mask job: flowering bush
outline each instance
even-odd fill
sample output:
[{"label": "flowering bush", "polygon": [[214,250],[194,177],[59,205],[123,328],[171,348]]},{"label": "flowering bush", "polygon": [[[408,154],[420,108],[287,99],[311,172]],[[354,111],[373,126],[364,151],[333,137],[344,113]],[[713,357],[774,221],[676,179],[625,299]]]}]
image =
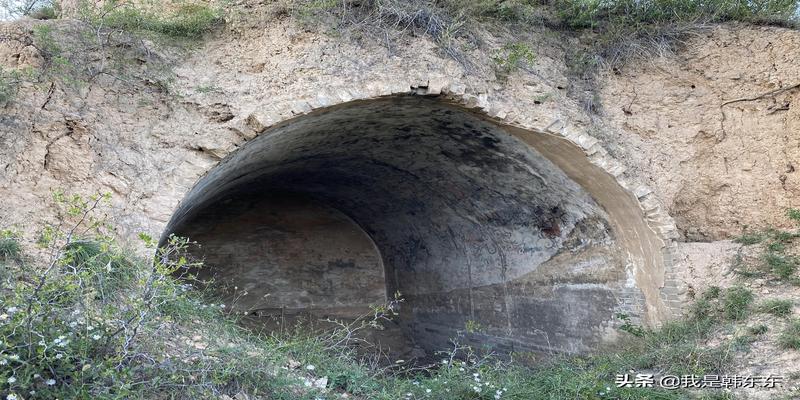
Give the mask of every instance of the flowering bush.
[{"label": "flowering bush", "polygon": [[[0,291],[0,391],[8,398],[68,398],[97,396],[122,397],[130,393],[130,377],[140,374],[133,359],[144,355],[138,351],[138,334],[157,322],[160,314],[159,307],[169,302],[180,301],[182,294],[172,275],[186,264],[185,260],[170,262],[168,257],[161,257],[148,269],[141,260],[128,259],[103,231],[108,227],[94,216],[95,209],[107,198],[99,195],[86,200],[76,196],[69,198],[57,193],[56,201],[62,208],[62,218],[58,224],[47,226],[37,240],[38,251],[45,256],[46,263],[42,264],[17,256],[4,258],[3,267],[6,277]],[[185,243],[173,238],[162,254],[178,251]],[[6,235],[5,241],[14,241],[15,245],[4,247],[19,249],[18,237]]]},{"label": "flowering bush", "polygon": [[[151,397],[147,393],[170,391],[177,387],[189,386],[178,392],[187,398],[205,393],[218,393],[233,380],[243,381],[223,363],[197,355],[207,348],[183,345],[170,353],[170,340],[188,335],[185,328],[176,322],[189,318],[218,323],[221,329],[231,329],[232,322],[227,320],[219,308],[204,307],[203,294],[187,285],[187,267],[197,267],[181,255],[189,243],[186,239],[171,237],[164,247],[157,250],[153,260],[138,259],[118,246],[106,232],[110,230],[103,218],[96,216],[99,206],[108,199],[98,195],[87,199],[56,194],[55,198],[62,212],[58,223],[46,226],[31,247],[38,253],[37,261],[21,256],[20,235],[4,234],[4,249],[14,249],[0,256],[0,342],[0,399],[111,398]],[[245,366],[249,360],[263,368],[269,357],[239,357]],[[152,238],[141,235],[147,246],[155,247]]]}]

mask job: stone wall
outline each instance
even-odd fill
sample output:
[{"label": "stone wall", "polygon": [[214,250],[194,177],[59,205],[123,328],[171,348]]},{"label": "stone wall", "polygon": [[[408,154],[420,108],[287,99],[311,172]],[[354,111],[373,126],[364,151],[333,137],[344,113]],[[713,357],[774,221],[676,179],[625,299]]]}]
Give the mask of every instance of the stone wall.
[{"label": "stone wall", "polygon": [[369,237],[347,217],[336,210],[300,196],[269,196],[258,198],[240,198],[224,201],[205,210],[177,233],[200,244],[191,252],[204,261],[204,267],[197,274],[202,279],[213,279],[215,289],[224,296],[223,300],[238,311],[260,314],[293,311],[300,309],[317,309],[358,316],[372,305],[383,304],[386,299],[384,271],[380,255]]}]

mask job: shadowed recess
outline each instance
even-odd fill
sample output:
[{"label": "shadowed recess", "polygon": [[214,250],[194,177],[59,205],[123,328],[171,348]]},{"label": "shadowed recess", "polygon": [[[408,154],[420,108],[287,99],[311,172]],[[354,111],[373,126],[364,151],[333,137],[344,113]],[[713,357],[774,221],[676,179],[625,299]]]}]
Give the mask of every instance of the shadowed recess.
[{"label": "shadowed recess", "polygon": [[[196,252],[207,261],[204,276],[214,276],[221,292],[241,310],[272,314],[304,309],[320,315],[352,316],[399,290],[404,299],[397,322],[407,340],[428,351],[446,348],[453,337],[500,352],[523,351],[583,352],[614,340],[615,313],[642,317],[645,300],[633,277],[629,237],[607,210],[627,205],[630,198],[601,205],[586,190],[563,171],[572,169],[588,171],[587,161],[561,154],[559,167],[522,139],[482,116],[432,97],[404,96],[349,103],[298,117],[265,131],[207,173],[185,198],[166,230],[196,239],[201,246]],[[585,172],[581,179],[596,187],[604,181]]]}]

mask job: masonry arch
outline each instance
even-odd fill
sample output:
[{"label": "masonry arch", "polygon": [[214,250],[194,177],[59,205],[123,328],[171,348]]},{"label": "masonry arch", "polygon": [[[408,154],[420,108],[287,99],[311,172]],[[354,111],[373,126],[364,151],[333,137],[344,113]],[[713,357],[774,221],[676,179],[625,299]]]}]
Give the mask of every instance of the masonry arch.
[{"label": "masonry arch", "polygon": [[238,300],[242,307],[272,310],[285,307],[330,307],[345,315],[399,290],[405,299],[399,320],[406,335],[425,349],[441,349],[471,321],[481,328],[468,334],[467,340],[500,351],[589,351],[615,339],[615,313],[623,312],[653,324],[667,315],[661,294],[664,278],[664,240],[650,226],[637,196],[621,185],[616,177],[591,161],[584,150],[567,140],[545,132],[504,123],[502,119],[471,110],[443,96],[394,95],[347,102],[315,110],[270,126],[207,172],[183,200],[165,230],[199,240],[210,273],[222,278],[228,287],[247,288],[248,294]]}]

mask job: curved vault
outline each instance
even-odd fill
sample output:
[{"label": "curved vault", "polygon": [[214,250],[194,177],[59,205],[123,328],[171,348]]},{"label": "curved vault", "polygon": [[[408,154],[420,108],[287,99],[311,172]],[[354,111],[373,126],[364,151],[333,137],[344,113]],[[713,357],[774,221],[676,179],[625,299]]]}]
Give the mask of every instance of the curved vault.
[{"label": "curved vault", "polygon": [[184,199],[166,230],[198,240],[210,273],[239,292],[238,308],[268,310],[314,308],[345,316],[398,290],[405,299],[399,320],[406,335],[423,348],[440,349],[470,321],[478,322],[479,331],[468,335],[468,339],[499,351],[587,351],[613,338],[614,313],[623,312],[638,318],[654,309],[651,283],[633,275],[660,251],[642,219],[637,202],[571,144],[536,133],[498,125],[485,117],[431,97],[401,96],[354,102],[319,110],[274,126],[239,149],[206,174]]}]

